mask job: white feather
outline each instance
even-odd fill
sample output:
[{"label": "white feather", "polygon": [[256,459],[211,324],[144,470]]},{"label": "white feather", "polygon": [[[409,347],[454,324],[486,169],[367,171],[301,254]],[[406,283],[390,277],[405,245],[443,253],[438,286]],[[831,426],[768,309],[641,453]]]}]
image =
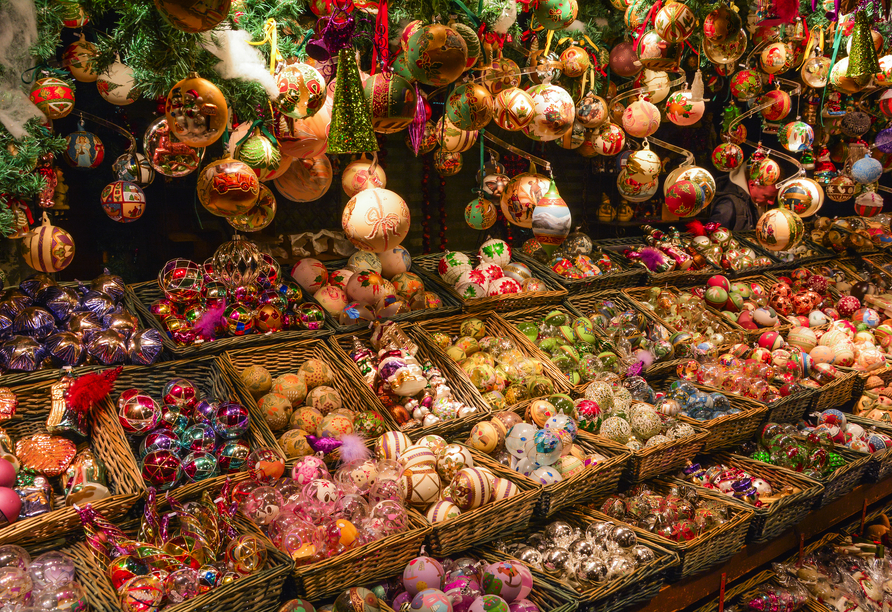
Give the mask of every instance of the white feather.
[{"label": "white feather", "polygon": [[203,37],[202,46],[211,53],[221,60],[214,68],[219,75],[226,79],[235,79],[258,83],[263,86],[271,100],[275,100],[279,94],[275,79],[269,72],[267,63],[259,49],[248,44],[251,37],[250,33],[240,30],[219,30],[211,34],[207,34]]}]

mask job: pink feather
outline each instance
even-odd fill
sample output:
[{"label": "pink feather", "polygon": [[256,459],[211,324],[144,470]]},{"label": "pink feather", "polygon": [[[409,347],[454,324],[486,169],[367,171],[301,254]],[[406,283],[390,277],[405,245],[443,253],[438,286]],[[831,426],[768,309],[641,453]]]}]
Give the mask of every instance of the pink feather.
[{"label": "pink feather", "polygon": [[660,250],[650,247],[644,247],[639,252],[639,256],[648,269],[652,271],[657,271],[665,264],[665,257]]},{"label": "pink feather", "polygon": [[643,364],[644,369],[646,369],[652,365],[654,361],[654,355],[649,351],[640,349],[635,352],[634,356],[637,360]]},{"label": "pink feather", "polygon": [[197,334],[208,341],[216,339],[216,329],[222,325],[223,314],[226,306],[225,302],[221,301],[218,306],[211,306],[199,319],[194,326],[194,329]]},{"label": "pink feather", "polygon": [[350,463],[354,461],[364,461],[370,457],[370,452],[368,448],[365,444],[365,440],[361,436],[354,434],[347,434],[341,437],[342,444],[339,450],[342,463]]}]

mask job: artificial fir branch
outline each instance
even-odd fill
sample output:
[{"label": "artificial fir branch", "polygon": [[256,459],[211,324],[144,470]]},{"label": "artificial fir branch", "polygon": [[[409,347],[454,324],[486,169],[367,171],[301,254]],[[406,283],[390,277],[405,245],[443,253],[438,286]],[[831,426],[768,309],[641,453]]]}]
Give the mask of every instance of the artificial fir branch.
[{"label": "artificial fir branch", "polygon": [[0,128],[0,194],[26,200],[34,199],[45,186],[45,181],[41,176],[33,171],[39,158],[48,153],[58,153],[64,150],[66,143],[63,137],[51,134],[35,119],[28,123],[28,135],[17,141],[6,129]]},{"label": "artificial fir branch", "polygon": [[30,55],[37,57],[44,61],[55,57],[57,48],[60,43],[60,34],[63,27],[63,15],[66,10],[62,4],[53,0],[35,0],[35,5],[37,16],[38,37],[36,42],[29,50]]}]

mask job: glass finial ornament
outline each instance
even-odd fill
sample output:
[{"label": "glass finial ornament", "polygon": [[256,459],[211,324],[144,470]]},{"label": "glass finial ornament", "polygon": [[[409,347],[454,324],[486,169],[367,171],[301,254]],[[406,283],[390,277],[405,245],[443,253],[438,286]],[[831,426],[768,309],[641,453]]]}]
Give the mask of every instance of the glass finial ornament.
[{"label": "glass finial ornament", "polygon": [[239,235],[234,235],[231,241],[220,246],[213,255],[213,268],[220,280],[230,289],[247,286],[255,282],[258,278],[265,264],[262,254],[255,244]]},{"label": "glass finial ornament", "polygon": [[572,221],[570,210],[558,191],[555,181],[552,179],[547,191],[537,202],[532,215],[532,227],[533,233],[544,249],[550,256],[570,232]]}]

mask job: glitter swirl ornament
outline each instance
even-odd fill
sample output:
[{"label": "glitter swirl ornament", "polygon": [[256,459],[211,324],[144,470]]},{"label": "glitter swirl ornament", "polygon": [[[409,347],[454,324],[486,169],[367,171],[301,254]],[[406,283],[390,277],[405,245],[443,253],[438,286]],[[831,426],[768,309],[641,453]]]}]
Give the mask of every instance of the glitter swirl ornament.
[{"label": "glitter swirl ornament", "polygon": [[513,87],[499,92],[494,101],[494,120],[499,127],[509,131],[518,131],[523,129],[532,121],[535,111],[534,102],[526,91]]},{"label": "glitter swirl ornament", "polygon": [[275,80],[278,91],[278,95],[274,103],[277,110],[289,117],[296,119],[303,119],[315,115],[326,102],[326,82],[322,75],[316,68],[304,63],[292,63],[284,66],[275,76]]},{"label": "glitter swirl ornament", "polygon": [[45,77],[37,80],[31,88],[29,96],[30,101],[47,117],[52,120],[60,119],[66,116],[73,110],[75,102],[74,90],[67,82],[56,77]]},{"label": "glitter swirl ornament", "polygon": [[522,227],[531,228],[533,211],[538,202],[548,190],[551,182],[549,178],[536,172],[534,165],[529,172],[518,175],[511,179],[505,189],[500,201],[501,210],[510,223]]},{"label": "glitter swirl ornament", "polygon": [[569,93],[564,89],[558,86],[550,84],[542,84],[531,87],[528,91],[533,102],[534,115],[531,121],[523,130],[524,134],[533,140],[542,141],[549,141],[556,140],[571,130],[575,119],[575,105]]},{"label": "glitter swirl ornament", "polygon": [[491,120],[493,116],[494,104],[493,98],[489,91],[481,84],[474,82],[469,82],[455,88],[447,100],[445,107],[446,115],[451,123],[461,130],[478,130],[484,128]]},{"label": "glitter swirl ornament", "polygon": [[66,231],[58,227],[51,225],[48,215],[44,211],[41,225],[29,231],[23,236],[19,245],[22,256],[26,263],[32,268],[40,272],[53,273],[63,270],[72,262],[75,252],[75,246],[72,236]]},{"label": "glitter swirl ornament", "polygon": [[260,184],[260,193],[256,203],[249,211],[243,214],[225,217],[230,226],[238,231],[249,232],[254,232],[259,231],[269,226],[275,217],[277,206],[275,195],[265,184]]},{"label": "glitter swirl ornament", "polygon": [[224,284],[230,291],[240,287],[249,286],[257,280],[266,264],[262,254],[255,244],[241,236],[235,235],[231,241],[223,244],[216,250],[212,258],[214,272],[218,280]]},{"label": "glitter swirl ornament", "polygon": [[468,55],[467,46],[463,38],[453,29],[443,24],[431,24],[420,28],[407,40],[406,61],[412,76],[422,84],[440,87],[453,82],[465,71]]},{"label": "glitter swirl ornament", "polygon": [[96,83],[96,87],[103,99],[117,106],[127,106],[139,99],[140,94],[136,84],[133,70],[116,58],[115,62],[108,67],[103,73],[99,74]]},{"label": "glitter swirl ornament", "polygon": [[103,209],[107,216],[115,221],[123,223],[130,223],[140,218],[144,214],[146,203],[146,196],[142,189],[134,183],[120,180],[109,184],[103,190],[100,196],[100,201]]},{"label": "glitter swirl ornament", "polygon": [[165,118],[172,134],[182,142],[193,147],[206,147],[214,143],[223,135],[228,119],[228,107],[222,92],[211,82],[202,78],[195,72],[191,72],[187,77],[174,85],[167,97],[165,104]]},{"label": "glitter swirl ornament", "polygon": [[347,202],[342,215],[342,227],[347,238],[360,250],[369,252],[380,253],[399,246],[408,234],[410,223],[410,211],[404,200],[397,194],[386,189],[369,186],[356,194]]},{"label": "glitter swirl ornament", "polygon": [[203,206],[214,215],[223,217],[247,213],[255,204],[259,195],[259,189],[260,183],[254,171],[245,163],[231,158],[226,158],[207,165],[199,175],[197,185],[198,199]]},{"label": "glitter swirl ornament", "polygon": [[365,80],[363,87],[364,95],[370,109],[373,127],[376,132],[383,133],[395,133],[407,128],[415,118],[417,99],[415,89],[407,80],[398,75],[379,72]]},{"label": "glitter swirl ornament", "polygon": [[777,136],[780,143],[786,150],[796,153],[811,150],[814,138],[814,132],[811,126],[804,122],[797,120],[785,125],[779,130]]}]

